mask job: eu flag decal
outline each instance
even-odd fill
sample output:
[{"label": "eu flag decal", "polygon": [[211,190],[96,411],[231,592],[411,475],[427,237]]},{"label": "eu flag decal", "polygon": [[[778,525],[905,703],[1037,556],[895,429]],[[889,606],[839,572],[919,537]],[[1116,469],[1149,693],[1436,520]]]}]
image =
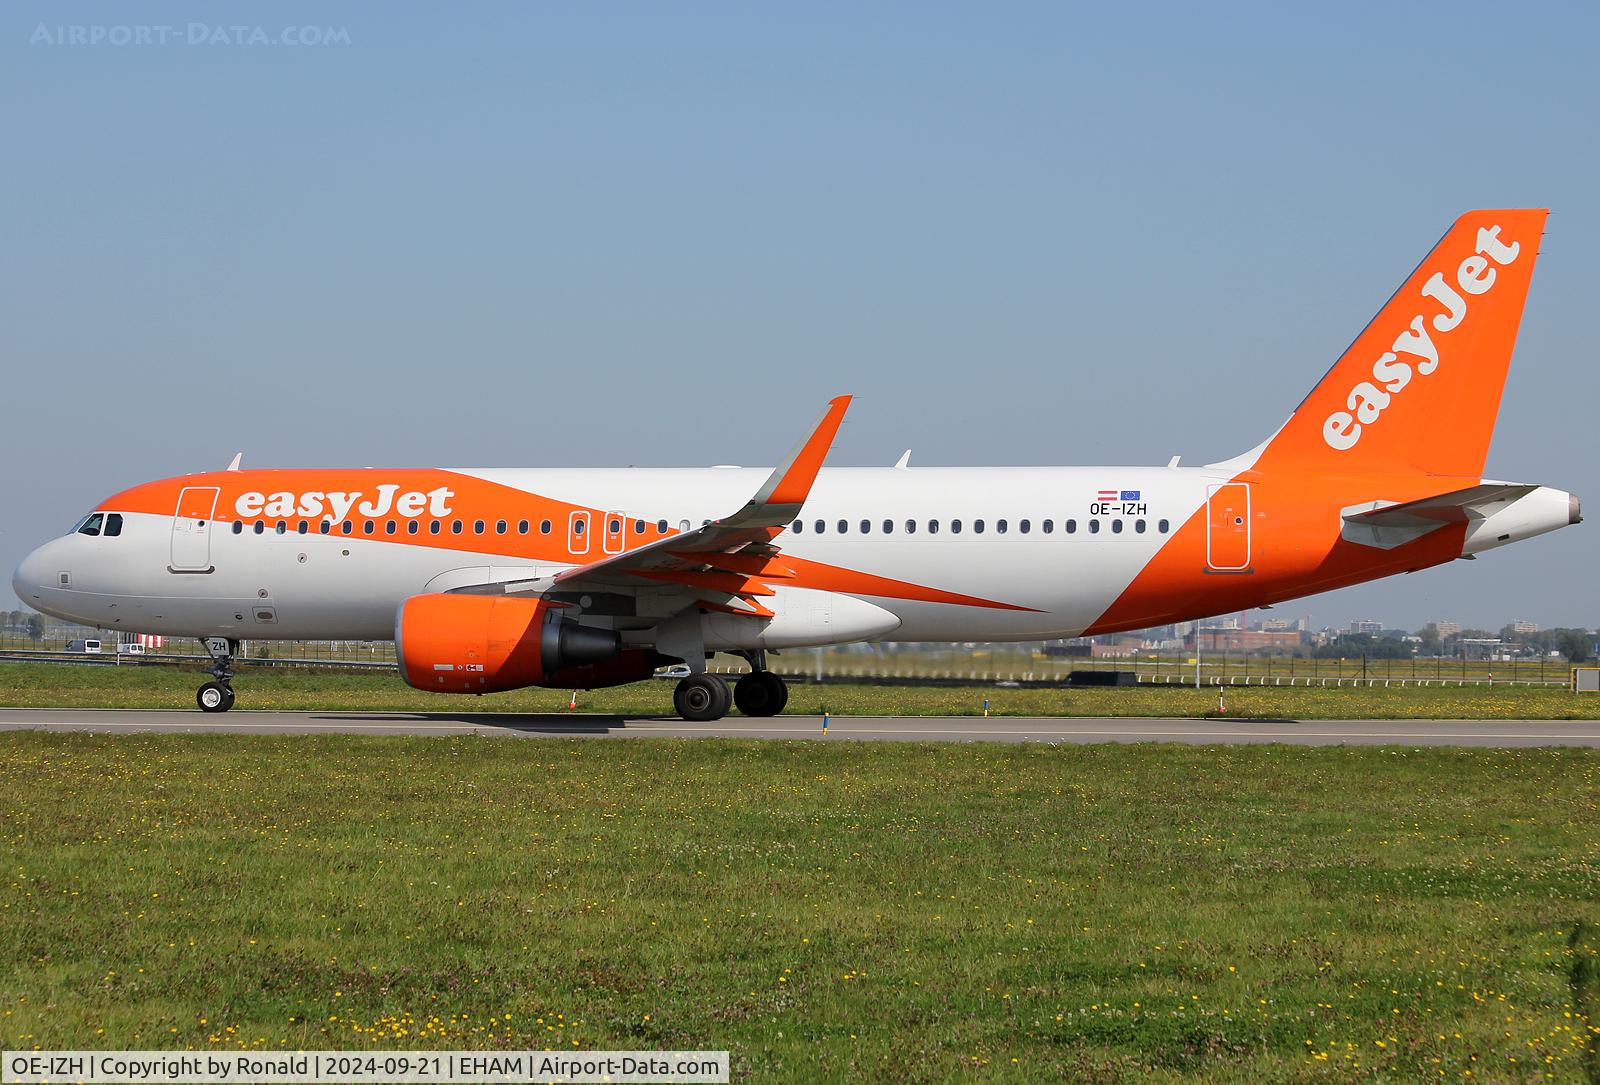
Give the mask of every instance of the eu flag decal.
[{"label": "eu flag decal", "polygon": [[1141,491],[1137,490],[1122,490],[1120,500],[1125,502],[1130,501],[1136,501],[1140,500],[1140,495]]}]

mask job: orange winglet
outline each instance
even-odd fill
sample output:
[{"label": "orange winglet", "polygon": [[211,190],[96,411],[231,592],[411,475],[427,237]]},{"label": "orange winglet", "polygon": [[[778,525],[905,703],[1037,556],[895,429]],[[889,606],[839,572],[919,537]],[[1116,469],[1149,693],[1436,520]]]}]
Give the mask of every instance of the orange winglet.
[{"label": "orange winglet", "polygon": [[765,497],[766,504],[803,504],[835,438],[852,397],[844,394],[831,400],[828,409],[812,433],[791,455],[782,474]]},{"label": "orange winglet", "polygon": [[642,577],[701,588],[733,595],[743,595],[770,596],[775,594],[774,590],[757,580],[734,573],[708,572],[685,570],[653,570],[641,569],[635,574]]}]

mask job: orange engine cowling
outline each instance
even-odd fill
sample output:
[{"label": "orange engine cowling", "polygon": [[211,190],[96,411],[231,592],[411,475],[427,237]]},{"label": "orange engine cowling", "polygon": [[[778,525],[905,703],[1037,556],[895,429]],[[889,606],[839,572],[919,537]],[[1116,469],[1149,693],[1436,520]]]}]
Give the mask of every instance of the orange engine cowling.
[{"label": "orange engine cowling", "polygon": [[488,693],[533,686],[589,688],[627,683],[647,677],[658,663],[654,653],[641,650],[622,651],[617,632],[584,626],[561,615],[561,609],[540,600],[499,595],[423,594],[403,601],[396,620],[396,653],[403,679],[415,688],[437,692]]}]

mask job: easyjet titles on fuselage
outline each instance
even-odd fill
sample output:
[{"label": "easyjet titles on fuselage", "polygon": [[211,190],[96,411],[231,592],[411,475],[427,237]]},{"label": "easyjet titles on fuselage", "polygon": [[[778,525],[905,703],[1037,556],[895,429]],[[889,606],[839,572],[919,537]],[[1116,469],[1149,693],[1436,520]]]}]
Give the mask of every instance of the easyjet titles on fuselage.
[{"label": "easyjet titles on fuselage", "polygon": [[413,490],[402,493],[398,484],[381,484],[376,489],[376,497],[362,501],[365,491],[307,491],[297,494],[288,490],[268,494],[258,491],[242,493],[235,502],[235,511],[240,518],[324,517],[338,522],[346,519],[353,510],[363,517],[378,518],[394,514],[407,518],[416,518],[425,514],[434,517],[449,516],[452,510],[448,502],[456,493],[447,487],[439,487],[426,492]]},{"label": "easyjet titles on fuselage", "polygon": [[[1371,368],[1373,382],[1362,381],[1350,391],[1346,404],[1349,411],[1336,411],[1326,418],[1322,434],[1328,446],[1339,451],[1351,450],[1360,440],[1364,426],[1372,425],[1413,378],[1413,364],[1400,360],[1400,354],[1415,359],[1415,373],[1425,376],[1432,374],[1439,364],[1438,347],[1430,337],[1423,316],[1418,315]],[[1460,293],[1446,282],[1443,273],[1435,272],[1425,283],[1420,293],[1444,306],[1444,312],[1434,316],[1431,324],[1436,332],[1448,333],[1458,326],[1468,311],[1466,296],[1484,295],[1494,284],[1497,272],[1488,259],[1502,267],[1517,259],[1521,243],[1504,244],[1499,238],[1500,226],[1478,228],[1474,253],[1460,263],[1455,276]]]}]

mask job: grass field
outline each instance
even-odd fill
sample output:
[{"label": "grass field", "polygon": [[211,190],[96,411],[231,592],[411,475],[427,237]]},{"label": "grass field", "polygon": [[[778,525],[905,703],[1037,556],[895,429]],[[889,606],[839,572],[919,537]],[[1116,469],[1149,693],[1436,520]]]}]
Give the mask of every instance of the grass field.
[{"label": "grass field", "polygon": [[[815,685],[793,682],[787,711],[792,714],[886,715],[982,715],[985,699],[993,716],[1206,716],[1217,712],[1217,691],[1168,686],[1078,690],[981,686],[878,686],[866,683]],[[1463,686],[1445,687],[1239,687],[1226,692],[1227,716],[1246,718],[1370,718],[1551,719],[1600,717],[1600,697],[1545,686]],[[328,672],[267,668],[244,671],[236,681],[238,709],[446,712],[558,712],[567,709],[568,691],[535,689],[478,697],[442,696],[411,690],[393,673]],[[194,689],[207,678],[202,672],[147,666],[122,667],[0,662],[0,707],[194,708]],[[672,681],[652,680],[628,686],[578,694],[579,711],[636,715],[671,715]]]},{"label": "grass field", "polygon": [[659,740],[648,744],[325,737],[10,735],[0,736],[0,1006],[4,1047],[729,1047],[736,1080],[1427,1081],[1600,1081],[1600,751],[1151,746],[1029,747]]}]

